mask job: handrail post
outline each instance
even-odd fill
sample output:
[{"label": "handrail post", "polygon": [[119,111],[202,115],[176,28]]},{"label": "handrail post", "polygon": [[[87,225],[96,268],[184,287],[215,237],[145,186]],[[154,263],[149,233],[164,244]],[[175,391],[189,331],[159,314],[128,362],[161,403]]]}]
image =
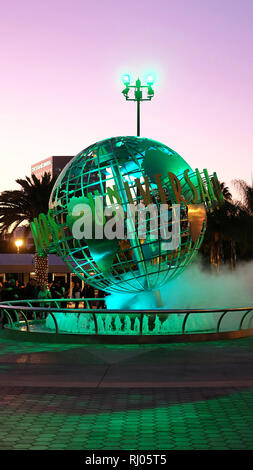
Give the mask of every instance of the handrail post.
[{"label": "handrail post", "polygon": [[221,322],[223,318],[229,310],[224,310],[219,319],[217,325],[217,333],[221,332],[220,331],[220,328]]},{"label": "handrail post", "polygon": [[182,329],[182,334],[185,334],[185,329],[187,320],[189,316],[192,312],[187,312],[185,315],[183,322]]},{"label": "handrail post", "polygon": [[[33,316],[34,314],[34,319],[37,320],[36,312],[32,312]],[[32,305],[30,301],[28,300],[26,301],[31,308],[32,306]]]},{"label": "handrail post", "polygon": [[27,330],[28,333],[30,330],[29,323],[26,316],[22,310],[20,310],[20,313],[23,317],[24,318]]},{"label": "handrail post", "polygon": [[7,318],[11,321],[9,322],[11,326],[12,329],[13,327],[13,321],[11,316],[7,310],[3,308],[4,309],[0,309],[6,314]]},{"label": "handrail post", "polygon": [[143,323],[144,315],[142,311],[141,315],[140,328],[140,335],[143,335]]},{"label": "handrail post", "polygon": [[56,330],[56,334],[59,334],[59,329],[56,317],[55,316],[54,312],[50,312],[48,313],[52,316],[55,326]]},{"label": "handrail post", "polygon": [[96,334],[98,335],[98,325],[96,315],[96,313],[92,313],[94,319],[95,327]]},{"label": "handrail post", "polygon": [[20,320],[16,309],[14,309],[14,313],[16,316],[17,321],[19,324],[19,320]]},{"label": "handrail post", "polygon": [[251,309],[247,310],[246,312],[242,317],[240,322],[239,329],[240,331],[242,328],[243,322],[249,312],[253,312],[252,311]]}]

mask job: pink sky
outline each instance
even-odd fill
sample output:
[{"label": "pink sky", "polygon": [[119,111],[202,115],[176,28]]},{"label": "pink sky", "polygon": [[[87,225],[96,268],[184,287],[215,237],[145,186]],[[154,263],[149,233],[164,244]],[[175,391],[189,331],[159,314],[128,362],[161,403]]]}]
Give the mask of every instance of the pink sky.
[{"label": "pink sky", "polygon": [[129,71],[134,80],[148,71],[156,70],[155,96],[152,103],[144,103],[142,107],[141,135],[159,140],[180,153],[193,168],[206,168],[210,171],[217,171],[219,178],[229,184],[234,177],[251,181],[252,159],[253,66],[252,62],[253,30],[253,0],[158,0],[154,1],[84,0],[10,0],[1,3],[0,20],[1,80],[0,95],[0,154],[1,158],[0,191],[15,187],[14,179],[30,174],[30,164],[52,155],[73,155],[97,140],[118,135],[136,135],[136,112],[134,103],[126,103],[121,92],[120,75]]}]

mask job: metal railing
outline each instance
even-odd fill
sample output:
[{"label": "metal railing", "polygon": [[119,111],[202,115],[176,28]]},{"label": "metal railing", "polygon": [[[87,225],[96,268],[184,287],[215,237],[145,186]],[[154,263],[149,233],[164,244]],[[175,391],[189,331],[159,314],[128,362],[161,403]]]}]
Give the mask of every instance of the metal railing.
[{"label": "metal railing", "polygon": [[[9,328],[18,328],[25,323],[26,331],[30,332],[30,326],[36,319],[45,320],[46,316],[51,315],[55,326],[55,333],[60,334],[56,313],[76,314],[78,315],[83,314],[92,315],[94,323],[95,334],[100,334],[98,322],[98,315],[120,315],[138,318],[140,323],[138,335],[152,334],[152,330],[145,334],[144,327],[144,317],[153,318],[157,317],[164,318],[170,316],[180,316],[182,323],[180,331],[154,333],[155,335],[174,334],[186,334],[198,332],[205,333],[205,330],[198,331],[186,330],[191,315],[206,315],[217,314],[218,318],[215,318],[216,326],[212,332],[220,333],[224,318],[233,312],[236,312],[236,319],[238,315],[238,326],[237,330],[242,330],[245,323],[246,318],[252,314],[250,321],[250,328],[253,317],[253,307],[210,309],[167,309],[123,310],[115,309],[95,308],[105,300],[100,298],[84,299],[47,299],[7,301],[0,303],[0,308],[2,315],[7,317]],[[84,303],[87,308],[71,308],[72,303],[79,304]],[[64,308],[60,305],[66,305]],[[233,329],[225,331],[233,331]]]}]

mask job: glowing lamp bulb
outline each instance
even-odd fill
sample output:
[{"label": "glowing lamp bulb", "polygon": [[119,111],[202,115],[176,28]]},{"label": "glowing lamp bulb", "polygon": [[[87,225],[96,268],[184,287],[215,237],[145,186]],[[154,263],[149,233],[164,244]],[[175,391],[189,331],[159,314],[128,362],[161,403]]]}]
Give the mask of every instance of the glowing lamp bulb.
[{"label": "glowing lamp bulb", "polygon": [[147,78],[147,83],[148,85],[152,85],[154,82],[154,77],[152,75],[148,75]]},{"label": "glowing lamp bulb", "polygon": [[19,239],[18,238],[15,242],[16,247],[18,248],[22,246],[23,244],[23,240]]},{"label": "glowing lamp bulb", "polygon": [[126,86],[127,85],[130,83],[130,75],[129,74],[125,74],[123,77],[123,82]]}]

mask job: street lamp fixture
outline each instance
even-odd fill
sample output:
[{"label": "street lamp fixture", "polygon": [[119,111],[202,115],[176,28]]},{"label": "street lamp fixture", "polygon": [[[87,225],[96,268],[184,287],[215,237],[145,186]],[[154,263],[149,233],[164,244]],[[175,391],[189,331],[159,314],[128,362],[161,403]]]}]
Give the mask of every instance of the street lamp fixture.
[{"label": "street lamp fixture", "polygon": [[[148,75],[146,85],[142,85],[140,78],[137,79],[135,85],[130,85],[130,76],[127,74],[123,76],[123,82],[125,86],[124,90],[122,92],[125,97],[127,101],[135,101],[137,104],[137,136],[140,136],[140,105],[141,101],[150,101],[154,95],[154,91],[152,87],[153,83],[154,83],[154,79],[152,75]],[[134,89],[134,98],[129,97],[130,89]],[[143,91],[145,88],[147,92],[143,98]]]},{"label": "street lamp fixture", "polygon": [[23,244],[23,240],[21,239],[17,239],[16,241],[15,239],[15,244],[17,248],[17,252],[19,255],[20,249],[20,248]]},{"label": "street lamp fixture", "polygon": [[154,83],[154,79],[153,75],[148,75],[147,78],[147,85],[152,85]]},{"label": "street lamp fixture", "polygon": [[126,86],[130,84],[130,75],[127,74],[123,76],[123,82]]}]

